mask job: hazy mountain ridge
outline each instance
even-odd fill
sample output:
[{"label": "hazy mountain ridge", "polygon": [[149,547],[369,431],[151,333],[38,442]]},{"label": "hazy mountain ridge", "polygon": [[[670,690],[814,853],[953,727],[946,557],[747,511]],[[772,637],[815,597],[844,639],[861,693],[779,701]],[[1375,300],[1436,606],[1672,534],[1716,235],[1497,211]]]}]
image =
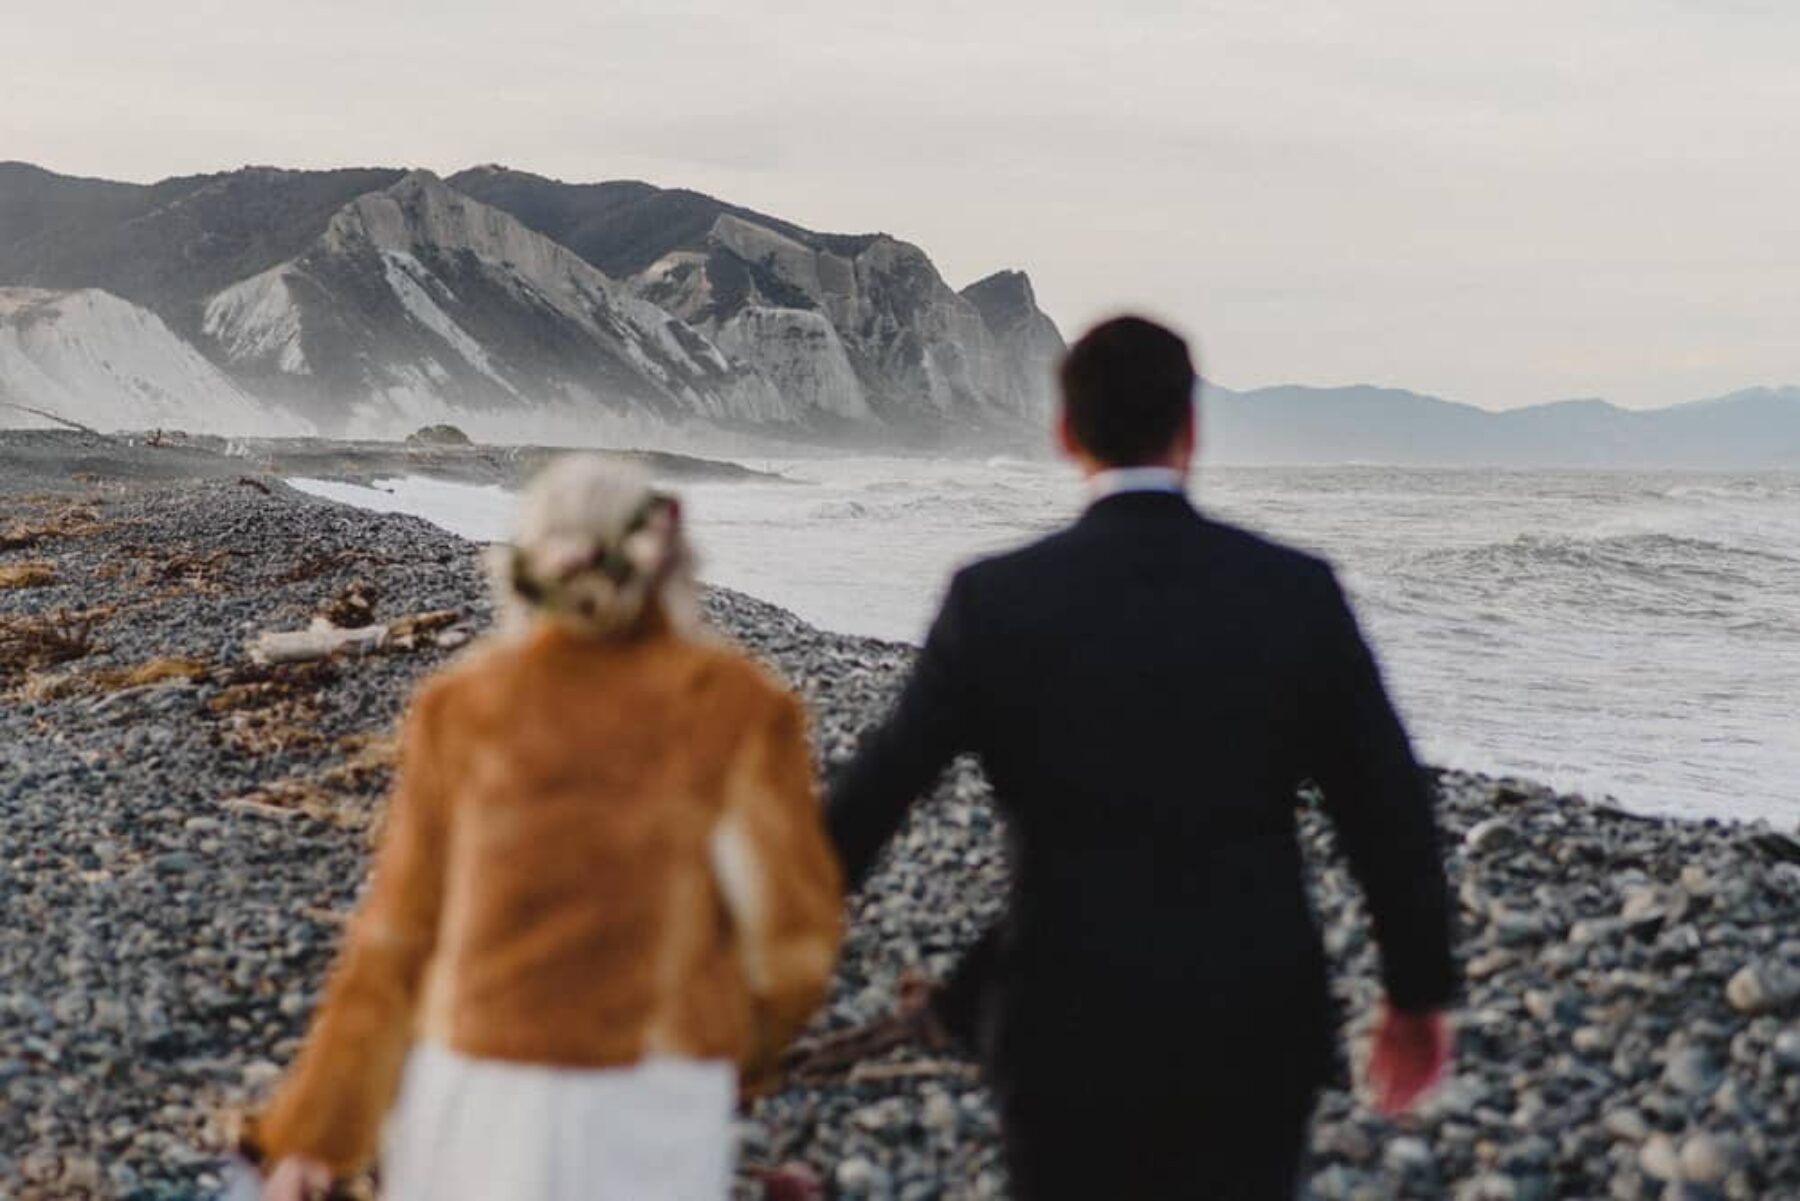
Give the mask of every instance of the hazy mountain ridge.
[{"label": "hazy mountain ridge", "polygon": [[0,162],[0,255],[9,244],[41,236],[64,226],[117,221],[143,206],[148,189],[144,185],[62,176],[25,162]]},{"label": "hazy mountain ridge", "polygon": [[[152,185],[116,185],[103,181],[62,179],[65,195],[94,195],[121,187],[136,189],[132,202],[107,207],[89,200],[73,218],[15,238],[13,228],[0,223],[0,282],[56,289],[100,288],[157,312],[173,328],[189,338],[198,331],[205,297],[297,254],[322,233],[334,214],[361,194],[389,186],[406,173],[389,169],[293,171],[269,167],[248,167],[234,172],[168,179]],[[5,213],[5,178],[0,176],[0,215]]]},{"label": "hazy mountain ridge", "polygon": [[[429,173],[380,168],[314,172],[259,167],[144,185],[73,179],[22,164],[0,164],[0,282],[68,293],[97,288],[149,310],[245,391],[287,409],[327,434],[394,434],[424,421],[461,420],[478,434],[582,441],[698,426],[805,439],[949,444],[967,436],[1003,441],[1044,416],[1059,334],[1040,312],[1032,339],[997,339],[974,306],[950,289],[921,250],[883,235],[824,235],[701,195],[630,182],[572,186],[490,167],[442,181]],[[629,273],[696,252],[707,269],[701,292]],[[39,384],[26,372],[0,384],[18,394]],[[797,264],[808,255],[827,265],[824,273]]]},{"label": "hazy mountain ridge", "polygon": [[[0,395],[106,429],[158,423],[235,432],[264,419],[273,433],[308,427],[327,434],[393,436],[444,419],[494,441],[677,443],[710,430],[858,446],[891,444],[973,450],[1041,446],[1061,337],[1022,272],[1002,271],[953,291],[921,248],[883,233],[827,234],[690,191],[630,181],[574,185],[492,166],[440,178],[387,167],[298,172],[263,166],[142,185],[62,176],[28,164],[0,162]],[[1495,412],[1398,389],[1284,387],[1206,390],[1205,436],[1215,461],[1493,466],[1800,466],[1800,388],[1760,388],[1650,412],[1584,399]]]},{"label": "hazy mountain ridge", "polygon": [[1209,384],[1202,394],[1204,436],[1211,458],[1228,463],[1321,464],[1355,462],[1427,466],[1557,467],[1692,467],[1697,468],[1800,467],[1800,387],[1756,388],[1662,409],[1628,409],[1597,399],[1561,401],[1496,412],[1404,390],[1360,386],[1325,388],[1285,385],[1239,392]]},{"label": "hazy mountain ridge", "polygon": [[686,189],[664,188],[635,179],[576,185],[490,163],[450,175],[445,182],[476,199],[509,212],[530,227],[563,244],[616,279],[636,275],[673,249],[701,244],[721,215],[733,216],[819,250],[854,256],[882,234],[821,234],[782,219]]}]

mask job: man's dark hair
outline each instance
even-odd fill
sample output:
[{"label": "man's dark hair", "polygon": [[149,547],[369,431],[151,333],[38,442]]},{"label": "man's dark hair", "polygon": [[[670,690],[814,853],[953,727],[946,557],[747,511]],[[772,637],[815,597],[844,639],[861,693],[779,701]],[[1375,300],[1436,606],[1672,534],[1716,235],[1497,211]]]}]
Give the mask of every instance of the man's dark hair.
[{"label": "man's dark hair", "polygon": [[1059,375],[1065,414],[1073,436],[1090,455],[1111,466],[1134,466],[1158,460],[1173,444],[1191,416],[1196,375],[1186,342],[1171,330],[1142,318],[1122,315],[1094,327],[1070,348],[1060,364]]}]

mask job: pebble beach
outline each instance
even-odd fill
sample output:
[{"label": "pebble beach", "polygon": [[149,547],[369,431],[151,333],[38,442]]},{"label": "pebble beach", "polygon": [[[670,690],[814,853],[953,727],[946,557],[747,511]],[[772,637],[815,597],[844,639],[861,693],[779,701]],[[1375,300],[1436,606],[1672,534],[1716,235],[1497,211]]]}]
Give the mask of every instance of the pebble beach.
[{"label": "pebble beach", "polygon": [[[184,1198],[216,1195],[236,1115],[266,1092],[293,1053],[365,871],[391,767],[393,726],[416,682],[483,633],[491,615],[477,546],[416,519],[363,512],[298,494],[269,472],[70,473],[42,448],[14,457],[0,436],[0,1198]],[[1524,782],[1433,769],[1467,975],[1456,1074],[1422,1112],[1394,1123],[1374,1116],[1348,1089],[1326,1094],[1315,1125],[1308,1195],[1321,1199],[1800,1198],[1800,841],[1771,827],[1645,817]],[[915,1047],[762,1097],[740,1120],[747,1164],[805,1160],[844,1198],[1005,1198],[994,1115],[971,1064]],[[1006,873],[1001,826],[978,770],[962,763],[918,809],[882,869],[852,904],[853,923],[819,1032],[850,1027],[891,1011],[903,971],[942,972],[1002,906]],[[827,771],[884,712],[911,661],[907,646],[825,633],[753,598],[714,589],[705,600],[712,623],[784,677],[810,704],[820,766]],[[1375,956],[1357,891],[1312,800],[1298,796],[1317,906],[1354,1040],[1379,998]],[[247,649],[260,633],[302,629],[319,616],[381,631],[362,652],[297,663],[257,663]]]}]

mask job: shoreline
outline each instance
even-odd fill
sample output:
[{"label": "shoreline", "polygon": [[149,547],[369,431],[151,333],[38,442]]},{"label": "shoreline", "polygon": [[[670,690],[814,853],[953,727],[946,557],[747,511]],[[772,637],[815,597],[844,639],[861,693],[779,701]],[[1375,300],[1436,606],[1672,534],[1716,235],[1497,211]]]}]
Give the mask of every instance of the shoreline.
[{"label": "shoreline", "polygon": [[[1643,482],[1649,510],[1621,523],[1606,504],[1569,526],[1510,523],[1488,532],[1474,517],[1431,538],[1401,529],[1389,543],[1334,525],[1314,496],[1342,490],[1329,480],[1300,486],[1214,466],[1205,470],[1194,495],[1203,512],[1331,557],[1349,586],[1423,759],[1501,778],[1513,777],[1641,812],[1762,820],[1799,833],[1792,780],[1800,765],[1788,728],[1798,660],[1778,653],[1792,634],[1793,541],[1785,510],[1733,511],[1737,487],[1691,488],[1669,471]],[[1011,463],[972,492],[967,472],[910,477],[905,466],[850,457],[843,469],[812,469],[800,460],[753,461],[747,465],[686,458],[665,479],[685,494],[709,578],[790,609],[823,630],[916,643],[928,625],[934,588],[967,556],[992,553],[1048,528],[1041,517],[1079,511],[1046,475],[1018,476]],[[466,538],[501,540],[526,456],[555,453],[551,448],[414,446],[277,439],[248,443],[174,435],[152,448],[140,437],[0,430],[0,477],[22,468],[66,492],[98,479],[237,478],[244,465],[330,499],[380,511],[414,513]],[[1646,646],[1665,636],[1672,651],[1664,684],[1632,676],[1633,636]],[[1596,623],[1573,597],[1585,587],[1605,606],[1616,589],[1622,610]],[[952,530],[932,528],[964,496],[975,519]],[[869,550],[891,533],[876,513],[894,516],[893,555],[875,562]],[[1023,513],[1013,500],[1023,489],[1044,495],[1045,506]],[[793,552],[770,557],[768,537],[784,538],[791,522]],[[1777,641],[1759,648],[1749,633],[1767,622]],[[1416,524],[1419,514],[1400,503],[1386,518]],[[244,451],[225,455],[181,449],[201,443]],[[1545,607],[1514,604],[1535,591]]]},{"label": "shoreline", "polygon": [[[0,869],[0,1099],[20,1117],[0,1131],[0,1186],[27,1196],[178,1197],[212,1189],[228,1111],[265,1090],[291,1054],[366,862],[368,832],[387,783],[385,738],[412,685],[489,616],[475,546],[423,521],[337,506],[267,480],[66,481],[61,491],[11,470],[0,476],[0,545],[0,570],[34,564],[50,574],[32,587],[0,588],[4,628],[61,622],[64,661],[0,675],[0,807],[10,834]],[[1313,1196],[1662,1196],[1661,1172],[1685,1179],[1680,1196],[1800,1197],[1800,937],[1800,845],[1758,826],[1634,815],[1517,781],[1435,771],[1469,974],[1459,1076],[1418,1120],[1387,1123],[1330,1092],[1314,1130]],[[788,1087],[759,1102],[742,1126],[747,1160],[810,1159],[845,1196],[1004,1196],[993,1113],[967,1066],[903,1050],[842,1083]],[[943,969],[1001,905],[1003,851],[984,782],[964,764],[915,812],[894,854],[860,898],[823,1028],[844,1027],[887,1011],[903,968]],[[835,763],[882,712],[910,662],[911,647],[820,632],[779,608],[714,589],[706,601],[714,623],[782,673],[809,701],[821,760]],[[258,630],[298,628],[357,581],[373,585],[379,621],[448,611],[450,622],[376,654],[321,666],[255,670],[243,645]],[[1311,807],[1301,817],[1323,928],[1350,1015],[1361,1019],[1375,999],[1373,952],[1356,897]],[[90,612],[85,633],[55,614]]]},{"label": "shoreline", "polygon": [[463,443],[345,441],[311,437],[237,438],[166,431],[154,433],[106,434],[60,429],[0,429],[0,468],[44,484],[46,490],[68,490],[70,485],[216,479],[307,477],[368,486],[379,479],[409,476],[468,484],[520,488],[553,457],[576,451],[640,465],[662,477],[683,482],[782,482],[783,477],[729,461],[659,451]]}]

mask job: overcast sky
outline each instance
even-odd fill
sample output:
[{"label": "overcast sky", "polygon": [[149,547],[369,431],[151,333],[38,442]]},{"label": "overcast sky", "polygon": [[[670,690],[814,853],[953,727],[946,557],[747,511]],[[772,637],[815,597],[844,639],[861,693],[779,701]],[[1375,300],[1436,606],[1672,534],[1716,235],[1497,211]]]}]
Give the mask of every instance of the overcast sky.
[{"label": "overcast sky", "polygon": [[1064,332],[1124,307],[1160,314],[1196,337],[1208,376],[1236,388],[1279,382],[1392,384],[1497,408],[1591,394],[1645,407],[1800,378],[1800,7],[1794,0],[1116,0],[1103,4],[826,0],[817,3],[389,0],[76,0],[0,0],[0,154],[67,172],[138,180],[242,166],[419,165],[445,172],[490,160],[574,181],[627,177],[695,188],[826,231],[888,231],[923,245],[955,287],[1001,267],[1024,267]]}]

